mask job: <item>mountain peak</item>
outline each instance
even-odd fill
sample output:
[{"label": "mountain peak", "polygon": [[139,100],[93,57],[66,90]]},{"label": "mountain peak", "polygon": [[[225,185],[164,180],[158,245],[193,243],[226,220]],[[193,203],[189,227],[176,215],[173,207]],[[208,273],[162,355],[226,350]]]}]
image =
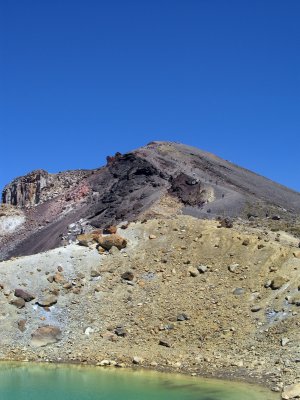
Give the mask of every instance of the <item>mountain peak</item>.
[{"label": "mountain peak", "polygon": [[100,169],[67,171],[56,174],[50,174],[41,169],[14,180],[5,187],[2,195],[3,203],[17,208],[23,213],[24,221],[18,228],[18,235],[1,235],[0,240],[1,248],[5,248],[0,257],[4,259],[10,256],[31,254],[57,247],[74,239],[70,226],[78,224],[81,231],[96,228],[102,228],[119,223],[124,220],[131,221],[163,215],[187,214],[199,218],[213,219],[222,216],[246,218],[250,215],[265,218],[275,216],[288,222],[300,214],[300,194],[272,181],[202,150],[175,142],[153,141],[145,146],[124,154],[118,152],[113,156],[108,156],[106,165]]}]

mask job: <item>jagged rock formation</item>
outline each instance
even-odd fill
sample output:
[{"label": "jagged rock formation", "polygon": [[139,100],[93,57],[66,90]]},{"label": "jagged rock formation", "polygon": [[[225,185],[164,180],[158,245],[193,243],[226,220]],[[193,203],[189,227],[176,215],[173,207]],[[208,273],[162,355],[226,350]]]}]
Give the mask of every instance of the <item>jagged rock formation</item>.
[{"label": "jagged rock formation", "polygon": [[15,206],[19,208],[29,208],[45,202],[63,193],[72,187],[79,184],[80,180],[88,173],[85,171],[68,171],[63,173],[51,174],[44,170],[35,170],[24,176],[14,179],[10,184],[6,185],[2,193],[2,203]]},{"label": "jagged rock formation", "polygon": [[4,188],[2,195],[2,199],[3,203],[20,207],[20,208],[25,207],[32,206],[39,203],[41,200],[41,195],[42,191],[48,184],[48,179],[49,175],[46,171],[42,170],[33,171],[25,176],[16,179]]},{"label": "jagged rock formation", "polygon": [[0,239],[0,259],[5,259],[9,257],[37,253],[65,244],[76,236],[73,231],[75,225],[77,234],[97,228],[104,228],[125,220],[132,221],[159,215],[183,213],[202,218],[215,218],[219,216],[242,217],[249,215],[263,218],[274,216],[288,222],[294,221],[300,213],[300,194],[206,152],[180,144],[164,142],[153,142],[144,147],[123,155],[119,153],[112,157],[107,157],[107,165],[99,169],[88,171],[70,171],[57,174],[49,174],[44,171],[37,171],[15,180],[5,187],[2,198],[4,203],[14,205],[24,212],[25,221],[20,229]]}]

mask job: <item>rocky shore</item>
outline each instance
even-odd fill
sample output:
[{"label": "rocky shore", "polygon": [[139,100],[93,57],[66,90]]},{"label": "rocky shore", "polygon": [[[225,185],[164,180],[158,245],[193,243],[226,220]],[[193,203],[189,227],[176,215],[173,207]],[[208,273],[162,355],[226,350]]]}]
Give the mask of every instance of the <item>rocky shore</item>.
[{"label": "rocky shore", "polygon": [[275,232],[236,220],[232,228],[217,221],[200,220],[187,216],[170,216],[120,226],[104,235],[98,232],[78,237],[77,242],[44,253],[11,259],[0,263],[1,342],[0,355],[1,360],[23,360],[94,364],[100,366],[147,368],[260,383],[281,394],[284,399],[299,397],[300,364],[299,331],[300,321],[299,316],[300,294],[299,287],[300,251],[298,247],[299,240],[284,232]]}]

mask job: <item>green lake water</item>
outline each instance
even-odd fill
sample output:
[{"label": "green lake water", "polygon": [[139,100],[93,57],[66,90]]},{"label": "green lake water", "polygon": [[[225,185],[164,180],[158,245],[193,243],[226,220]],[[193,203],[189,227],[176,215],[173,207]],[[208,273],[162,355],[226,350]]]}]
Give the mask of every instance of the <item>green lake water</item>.
[{"label": "green lake water", "polygon": [[246,384],[234,383],[227,381],[211,380],[185,376],[144,371],[128,371],[113,369],[106,369],[93,367],[37,364],[25,363],[0,363],[0,400],[151,400],[254,400],[276,400],[280,397],[266,389],[257,386]]}]

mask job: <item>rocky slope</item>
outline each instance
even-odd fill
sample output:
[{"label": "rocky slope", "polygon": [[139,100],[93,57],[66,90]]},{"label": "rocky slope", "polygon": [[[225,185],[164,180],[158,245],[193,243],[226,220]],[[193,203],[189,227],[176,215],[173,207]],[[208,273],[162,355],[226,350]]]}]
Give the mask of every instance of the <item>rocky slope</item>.
[{"label": "rocky slope", "polygon": [[[153,142],[144,147],[123,155],[119,153],[112,157],[107,157],[107,165],[100,169],[88,171],[70,171],[57,174],[49,174],[45,171],[36,171],[15,180],[4,188],[2,197],[4,205],[14,206],[23,213],[24,221],[13,231],[0,235],[0,260],[15,256],[33,254],[60,246],[75,239],[77,234],[97,228],[101,228],[124,221],[133,221],[146,217],[168,214],[175,215],[181,213],[203,218],[215,218],[219,216],[259,218],[266,220],[280,220],[294,227],[300,214],[300,194],[206,152],[181,144],[162,142]],[[0,219],[0,224],[5,225],[5,217],[11,218],[11,207],[5,211],[4,206]]]},{"label": "rocky slope", "polygon": [[[300,305],[299,284],[300,254],[298,239],[284,232],[273,232],[253,226],[252,222],[237,221],[232,229],[222,227],[218,221],[203,220],[183,215],[156,218],[143,223],[137,222],[116,231],[127,241],[126,247],[120,250],[113,246],[108,252],[92,240],[98,236],[87,235],[79,237],[81,245],[73,243],[44,253],[14,259],[0,263],[0,288],[1,316],[0,357],[4,359],[43,360],[90,363],[122,366],[135,365],[194,374],[242,379],[263,383],[279,392],[285,387],[284,397],[300,377],[299,327],[300,322],[298,309]],[[113,236],[107,235],[106,242]]]}]

